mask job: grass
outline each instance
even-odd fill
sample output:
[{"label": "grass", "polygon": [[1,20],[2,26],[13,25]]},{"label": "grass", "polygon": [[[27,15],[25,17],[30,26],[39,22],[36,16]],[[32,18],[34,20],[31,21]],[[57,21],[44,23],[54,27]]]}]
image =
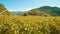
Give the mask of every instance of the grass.
[{"label": "grass", "polygon": [[59,16],[57,17],[47,17],[35,16],[0,16],[0,34],[60,34],[60,17]]}]

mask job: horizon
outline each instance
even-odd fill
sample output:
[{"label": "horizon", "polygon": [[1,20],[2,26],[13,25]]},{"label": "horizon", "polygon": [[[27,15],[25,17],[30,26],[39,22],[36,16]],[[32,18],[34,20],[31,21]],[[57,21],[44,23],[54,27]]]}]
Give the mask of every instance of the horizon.
[{"label": "horizon", "polygon": [[39,1],[35,0],[7,0],[3,1],[5,0],[0,0],[0,4],[1,2],[4,6],[5,5],[6,8],[10,11],[26,11],[37,8],[43,6],[47,6],[56,7],[60,7],[60,3],[59,5],[60,1],[60,0],[37,0]]}]

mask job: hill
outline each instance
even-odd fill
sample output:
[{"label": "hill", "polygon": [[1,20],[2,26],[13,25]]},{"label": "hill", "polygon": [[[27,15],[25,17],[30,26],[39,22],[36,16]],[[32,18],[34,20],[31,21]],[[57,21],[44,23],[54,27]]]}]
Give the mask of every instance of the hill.
[{"label": "hill", "polygon": [[6,7],[2,4],[0,4],[0,15],[10,15],[10,12],[6,9],[8,8],[4,8]]},{"label": "hill", "polygon": [[19,16],[24,16],[22,15],[26,12],[20,11],[11,11],[11,14]]},{"label": "hill", "polygon": [[[60,16],[60,8],[56,7],[45,6],[41,6],[43,7],[33,9],[24,14],[24,15],[28,15],[26,14],[31,15],[37,16],[35,15],[39,16],[41,16],[41,12],[43,16],[44,15],[49,16],[47,15],[52,16]],[[32,12],[33,13],[34,11],[36,13],[37,11],[38,13],[34,15],[35,14],[29,14]],[[40,15],[38,15],[38,14],[39,14]]]},{"label": "hill", "polygon": [[32,10],[27,12],[23,15],[26,16],[50,16],[50,15],[43,12],[39,10]]},{"label": "hill", "polygon": [[53,16],[60,16],[60,8],[56,7],[44,6],[37,9],[40,10]]}]

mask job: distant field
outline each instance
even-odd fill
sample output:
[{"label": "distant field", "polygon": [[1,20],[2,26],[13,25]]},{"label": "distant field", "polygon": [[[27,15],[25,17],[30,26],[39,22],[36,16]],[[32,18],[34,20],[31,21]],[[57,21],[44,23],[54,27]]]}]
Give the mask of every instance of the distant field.
[{"label": "distant field", "polygon": [[60,16],[56,17],[46,17],[34,16],[0,16],[0,34],[60,34]]}]

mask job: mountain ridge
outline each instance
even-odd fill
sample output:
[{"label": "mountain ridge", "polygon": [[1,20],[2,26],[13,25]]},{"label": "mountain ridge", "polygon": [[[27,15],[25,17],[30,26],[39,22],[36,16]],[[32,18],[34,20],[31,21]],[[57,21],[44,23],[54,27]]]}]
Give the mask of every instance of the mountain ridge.
[{"label": "mountain ridge", "polygon": [[[36,8],[29,11],[29,12],[33,11],[32,12],[35,10],[39,11],[38,10],[41,12],[43,12],[52,16],[60,16],[60,8],[56,7],[45,6],[41,6],[43,7]],[[27,13],[28,13],[28,12],[27,11]],[[26,13],[25,12],[25,14],[26,14]],[[37,12],[37,14],[38,14],[38,13]],[[29,13],[29,15],[30,15],[30,14]]]}]

